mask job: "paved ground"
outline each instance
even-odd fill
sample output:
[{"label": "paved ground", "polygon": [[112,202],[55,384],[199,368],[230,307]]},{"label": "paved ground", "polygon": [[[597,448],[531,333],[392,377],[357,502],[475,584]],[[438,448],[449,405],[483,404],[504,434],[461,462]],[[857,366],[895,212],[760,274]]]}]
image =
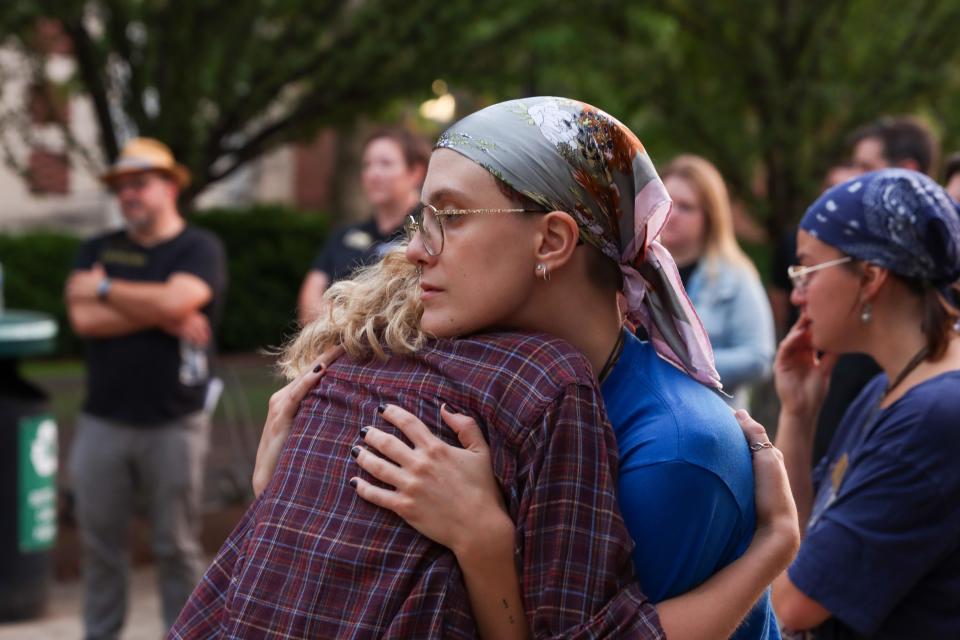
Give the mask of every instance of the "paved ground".
[{"label": "paved ground", "polygon": [[[82,598],[80,581],[54,582],[46,615],[33,621],[16,623],[0,623],[0,640],[75,640],[83,637],[81,616]],[[165,632],[161,618],[159,601],[155,587],[155,574],[152,567],[142,567],[135,570],[132,576],[130,606],[122,640],[160,640]]]}]

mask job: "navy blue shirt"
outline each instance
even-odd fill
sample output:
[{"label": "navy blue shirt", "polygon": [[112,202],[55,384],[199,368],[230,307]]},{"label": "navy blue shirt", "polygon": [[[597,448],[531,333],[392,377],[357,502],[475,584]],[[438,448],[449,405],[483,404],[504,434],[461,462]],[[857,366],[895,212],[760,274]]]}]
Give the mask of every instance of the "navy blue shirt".
[{"label": "navy blue shirt", "polygon": [[[635,570],[644,593],[656,603],[694,588],[744,553],[755,532],[754,484],[751,457],[740,427],[724,399],[660,357],[650,344],[628,334],[620,360],[600,388],[615,433],[620,457],[619,480],[619,503],[628,529],[636,545],[633,554]],[[733,637],[741,640],[781,637],[766,593]]]},{"label": "navy blue shirt", "polygon": [[366,221],[345,226],[335,230],[315,259],[310,270],[324,272],[331,283],[347,278],[359,267],[377,262],[388,251],[398,245],[405,235],[402,226],[387,235],[381,234],[375,219],[371,218]]},{"label": "navy blue shirt", "polygon": [[807,531],[798,555],[788,572],[792,582],[804,593],[830,611],[834,618],[815,630],[814,637],[929,638],[960,638],[960,370],[939,375],[916,386],[885,410],[878,409],[888,380],[883,373],[870,382],[846,412],[831,448],[814,472],[815,501]]}]

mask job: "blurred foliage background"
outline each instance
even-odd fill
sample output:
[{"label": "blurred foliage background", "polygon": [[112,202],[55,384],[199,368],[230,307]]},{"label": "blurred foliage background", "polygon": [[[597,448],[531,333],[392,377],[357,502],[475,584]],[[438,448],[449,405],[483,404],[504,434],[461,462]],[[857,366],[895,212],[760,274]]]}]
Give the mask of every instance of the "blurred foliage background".
[{"label": "blurred foliage background", "polygon": [[[89,95],[100,131],[95,144],[83,144],[71,135],[69,119],[62,118],[60,144],[73,160],[98,168],[114,159],[123,140],[134,134],[160,137],[190,167],[196,180],[182,202],[188,210],[198,194],[279,145],[313,139],[322,127],[348,130],[359,122],[404,120],[434,137],[443,125],[416,116],[415,105],[435,96],[438,78],[456,99],[456,118],[497,100],[540,94],[566,95],[595,104],[629,124],[660,163],[681,152],[701,153],[719,167],[736,198],[770,238],[780,238],[818,192],[826,170],[846,156],[850,131],[884,114],[915,113],[931,125],[948,151],[960,145],[960,4],[954,0],[777,0],[553,2],[540,0],[140,0],[5,0],[0,7],[0,47],[18,52],[55,121],[64,95]],[[230,350],[275,343],[288,330],[297,286],[326,229],[325,216],[301,216],[279,207],[263,207],[241,213],[219,212],[196,217],[196,223],[216,229],[229,247],[233,285],[222,342]],[[72,240],[48,234],[0,242],[0,257],[9,266],[8,303],[57,312],[62,321],[59,298]],[[7,164],[18,168],[17,144],[34,136],[24,101],[1,99],[0,149]],[[51,79],[39,24],[57,20],[71,41],[76,70],[65,78]],[[761,245],[752,251],[762,262],[770,251]],[[63,346],[69,351],[77,347],[67,335]]]},{"label": "blurred foliage background", "polygon": [[[36,20],[49,17],[61,21],[73,43],[77,73],[60,85],[91,95],[100,127],[98,149],[73,149],[73,153],[110,162],[130,131],[166,139],[197,177],[184,202],[280,143],[309,139],[321,126],[342,125],[391,113],[398,101],[427,99],[432,81],[442,77],[458,97],[458,116],[495,100],[537,94],[562,94],[596,104],[632,126],[660,162],[683,150],[703,154],[718,165],[735,194],[770,233],[779,234],[815,194],[826,169],[844,155],[846,134],[882,114],[914,112],[928,119],[949,149],[960,145],[960,4],[952,0],[918,0],[908,3],[885,0],[727,0],[707,3],[691,0],[552,2],[541,0],[231,0],[6,0],[0,10],[0,41],[33,59],[39,83],[54,100],[58,89],[43,77],[43,49],[36,46]],[[0,136],[26,133],[9,113],[0,123]]]}]

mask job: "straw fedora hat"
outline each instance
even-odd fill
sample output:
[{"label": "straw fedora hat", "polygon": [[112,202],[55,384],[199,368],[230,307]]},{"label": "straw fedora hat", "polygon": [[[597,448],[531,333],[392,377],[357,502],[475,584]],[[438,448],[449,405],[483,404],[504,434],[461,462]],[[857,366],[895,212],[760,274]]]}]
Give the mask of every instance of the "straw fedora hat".
[{"label": "straw fedora hat", "polygon": [[125,144],[118,159],[105,173],[100,176],[101,181],[110,186],[114,180],[121,176],[148,171],[157,171],[168,175],[181,189],[189,185],[191,178],[189,170],[181,164],[177,163],[169,147],[156,139],[148,138],[133,138]]}]

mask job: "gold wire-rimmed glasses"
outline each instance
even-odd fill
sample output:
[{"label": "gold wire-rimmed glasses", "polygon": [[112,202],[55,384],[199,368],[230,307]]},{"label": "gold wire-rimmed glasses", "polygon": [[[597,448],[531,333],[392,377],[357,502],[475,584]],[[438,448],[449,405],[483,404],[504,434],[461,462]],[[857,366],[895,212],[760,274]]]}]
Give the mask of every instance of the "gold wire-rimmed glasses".
[{"label": "gold wire-rimmed glasses", "polygon": [[809,266],[792,265],[788,267],[787,272],[792,284],[795,289],[801,290],[805,289],[809,282],[810,275],[818,271],[852,261],[854,259],[848,255],[844,257]]},{"label": "gold wire-rimmed glasses", "polygon": [[438,256],[444,250],[444,230],[442,221],[445,217],[475,214],[522,213],[543,213],[542,210],[533,209],[511,208],[463,209],[437,209],[434,205],[422,204],[418,213],[408,215],[404,227],[408,241],[412,241],[415,234],[419,231],[426,252],[431,256]]}]

